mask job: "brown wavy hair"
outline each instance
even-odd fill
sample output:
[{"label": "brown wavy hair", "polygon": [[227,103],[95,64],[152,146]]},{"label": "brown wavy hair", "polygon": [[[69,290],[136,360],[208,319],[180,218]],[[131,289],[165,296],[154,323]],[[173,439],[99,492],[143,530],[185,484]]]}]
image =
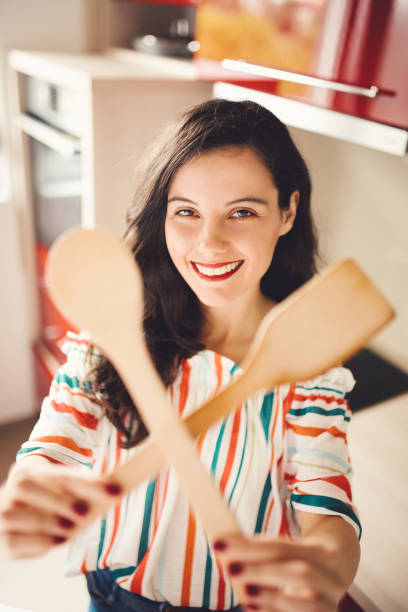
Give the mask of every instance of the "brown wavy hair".
[{"label": "brown wavy hair", "polygon": [[[145,296],[144,328],[146,342],[154,363],[164,384],[168,386],[175,380],[181,360],[205,348],[201,340],[205,319],[199,300],[173,265],[166,246],[164,229],[169,185],[177,170],[193,156],[226,146],[251,147],[263,161],[270,172],[278,192],[278,203],[281,210],[288,209],[291,194],[297,189],[300,195],[298,209],[294,225],[290,232],[279,239],[271,264],[261,281],[261,291],[267,296],[278,303],[316,273],[317,243],[310,207],[311,185],[308,169],[284,124],[267,109],[251,101],[235,102],[219,99],[214,99],[193,107],[184,114],[179,122],[171,126],[146,154],[139,169],[136,192],[127,214],[127,227],[123,240],[133,254],[143,276]],[[123,434],[122,446],[129,449],[148,435],[137,409],[113,366],[105,357],[100,364],[88,375],[97,399],[104,405],[107,417]]]}]

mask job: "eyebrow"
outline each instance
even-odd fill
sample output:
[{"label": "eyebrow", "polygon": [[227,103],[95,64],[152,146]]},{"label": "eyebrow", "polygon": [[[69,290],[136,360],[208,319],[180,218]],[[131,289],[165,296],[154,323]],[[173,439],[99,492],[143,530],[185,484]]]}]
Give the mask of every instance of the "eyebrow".
[{"label": "eyebrow", "polygon": [[[248,196],[250,197],[243,197],[229,202],[225,205],[228,206],[238,204],[245,202],[249,202],[258,204],[267,205],[268,203],[267,201],[261,198],[254,197]],[[198,205],[197,203],[187,198],[179,196],[174,196],[168,199],[168,204],[174,201],[179,201],[188,203]]]}]

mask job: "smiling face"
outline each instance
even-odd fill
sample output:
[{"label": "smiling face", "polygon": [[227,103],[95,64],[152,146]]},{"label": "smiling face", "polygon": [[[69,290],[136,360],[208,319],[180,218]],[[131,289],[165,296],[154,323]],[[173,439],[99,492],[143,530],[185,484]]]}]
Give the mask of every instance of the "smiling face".
[{"label": "smiling face", "polygon": [[278,205],[278,193],[269,170],[258,155],[249,147],[237,147],[233,146],[214,150],[194,157],[183,165],[175,174],[169,188],[165,230],[166,243],[171,258],[176,268],[204,306],[212,307],[224,306],[242,298],[258,300],[261,294],[260,281],[270,265],[276,244],[280,236],[288,232],[292,227],[296,213],[298,193],[292,194],[290,207],[282,212]]}]

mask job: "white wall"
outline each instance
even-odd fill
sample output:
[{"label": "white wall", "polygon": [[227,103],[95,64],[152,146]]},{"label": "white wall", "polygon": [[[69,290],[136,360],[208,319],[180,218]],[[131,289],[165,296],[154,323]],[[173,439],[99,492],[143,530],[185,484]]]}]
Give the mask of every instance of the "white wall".
[{"label": "white wall", "polygon": [[397,317],[384,331],[377,335],[372,343],[373,348],[408,372],[408,157],[400,158],[388,154],[296,129],[291,129],[295,140],[310,166],[314,188],[313,199],[321,240],[321,251],[329,262],[345,257],[353,257],[389,300],[397,311]]}]

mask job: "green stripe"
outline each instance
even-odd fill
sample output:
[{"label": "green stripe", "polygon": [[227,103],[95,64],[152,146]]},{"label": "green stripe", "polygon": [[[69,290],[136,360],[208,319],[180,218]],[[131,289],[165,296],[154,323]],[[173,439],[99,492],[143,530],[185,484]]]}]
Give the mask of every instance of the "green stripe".
[{"label": "green stripe", "polygon": [[142,560],[148,549],[149,537],[149,531],[154,497],[156,485],[156,478],[155,478],[149,482],[146,492],[144,512],[141,536],[139,545],[137,565],[139,565]]},{"label": "green stripe", "polygon": [[220,429],[215,449],[211,467],[211,474],[214,475],[216,470],[217,464],[219,457],[220,448],[226,425],[226,420],[224,420]]},{"label": "green stripe", "polygon": [[130,567],[115,569],[116,570],[111,570],[114,578],[115,580],[124,576],[129,576],[133,574],[136,570],[136,566],[130,566]]},{"label": "green stripe", "polygon": [[346,515],[355,522],[359,529],[359,538],[360,540],[362,528],[358,518],[351,508],[343,502],[337,499],[326,496],[302,494],[297,494],[293,493],[291,496],[291,505],[293,509],[293,503],[299,503],[305,505],[316,507],[324,508]]},{"label": "green stripe", "polygon": [[272,413],[274,394],[273,392],[266,394],[263,400],[262,407],[261,406],[260,416],[264,430],[266,440],[269,441],[269,429]]},{"label": "green stripe", "polygon": [[22,448],[17,452],[17,456],[20,455],[31,452],[39,450],[44,450],[44,448],[40,447],[32,447],[28,448]]},{"label": "green stripe", "polygon": [[210,554],[210,550],[207,544],[207,554],[205,572],[204,588],[203,595],[203,607],[208,608],[210,607],[211,583],[212,573],[212,560]]},{"label": "green stripe", "polygon": [[344,395],[344,392],[336,389],[329,388],[317,386],[309,387],[302,385],[297,384],[295,388],[299,388],[310,391],[319,390],[320,390],[337,393],[343,395]]},{"label": "green stripe", "polygon": [[332,416],[341,415],[345,416],[345,410],[342,408],[336,408],[327,410],[323,408],[316,406],[309,406],[311,407],[297,408],[290,408],[289,414],[296,416],[302,416],[309,413],[319,414],[327,416]]},{"label": "green stripe", "polygon": [[230,504],[238,482],[240,475],[245,455],[246,451],[247,440],[248,432],[248,408],[246,403],[245,408],[246,420],[245,435],[243,447],[241,455],[240,465],[239,466],[237,474],[228,502]]},{"label": "green stripe", "polygon": [[255,533],[261,533],[264,521],[267,503],[272,489],[270,475],[268,474],[264,487],[259,508],[258,513],[255,529]]},{"label": "green stripe", "polygon": [[99,568],[99,563],[102,553],[103,549],[106,530],[106,519],[104,516],[101,520],[101,531],[100,535],[98,552],[97,557],[97,568]]},{"label": "green stripe", "polygon": [[92,385],[90,381],[84,380],[82,386],[79,379],[79,378],[75,376],[71,377],[65,373],[61,372],[57,372],[56,377],[55,375],[54,381],[58,384],[66,383],[72,390],[78,389],[82,389],[85,393],[90,393],[92,390]]}]

